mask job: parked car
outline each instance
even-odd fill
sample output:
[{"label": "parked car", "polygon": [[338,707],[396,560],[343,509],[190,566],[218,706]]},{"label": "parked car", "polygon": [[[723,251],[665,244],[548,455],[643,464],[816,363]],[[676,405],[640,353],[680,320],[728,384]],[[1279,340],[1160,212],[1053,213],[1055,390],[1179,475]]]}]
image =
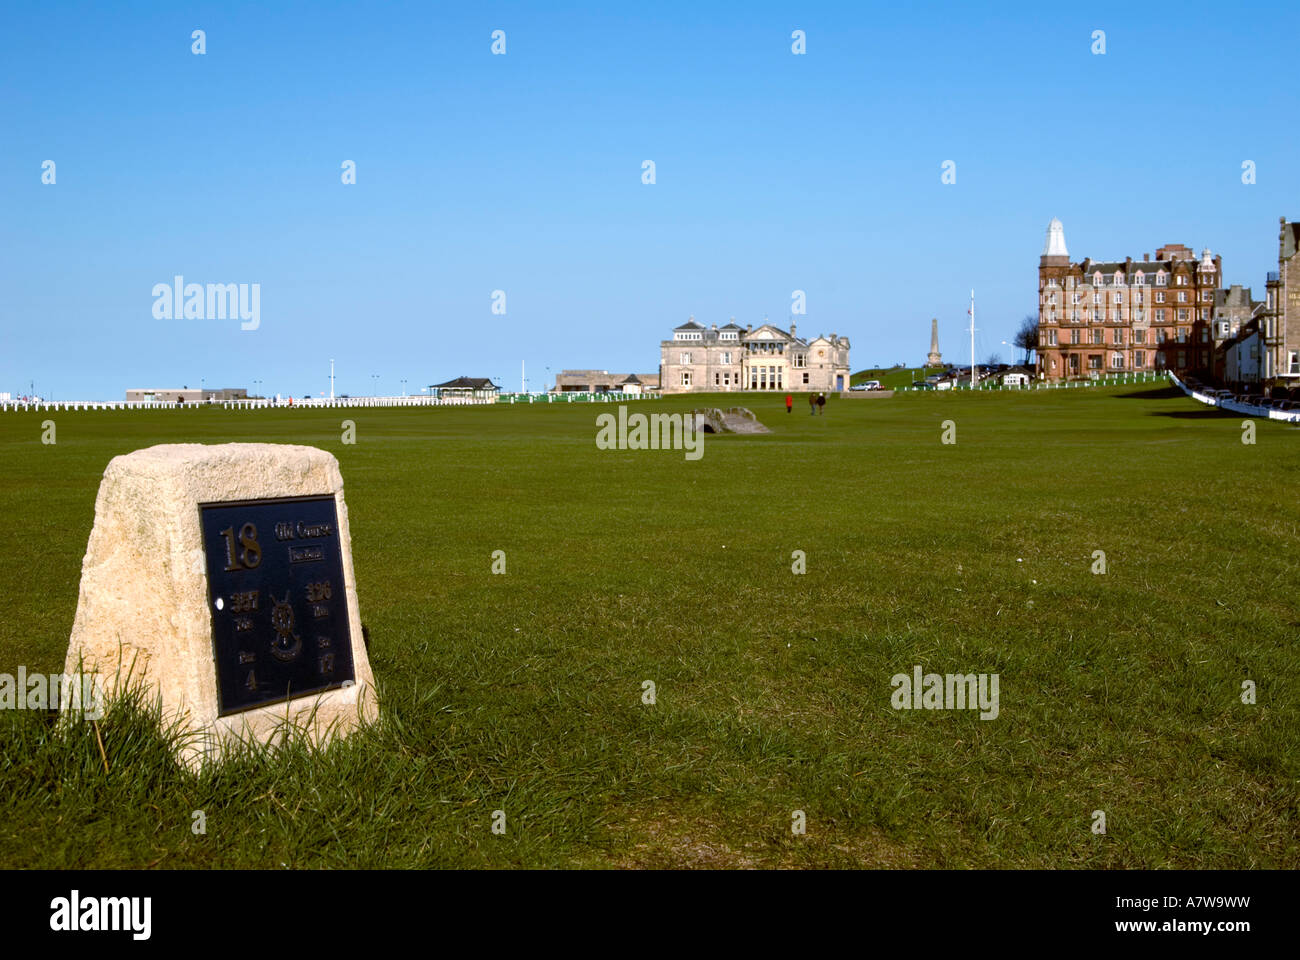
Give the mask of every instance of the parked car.
[{"label": "parked car", "polygon": [[879,390],[883,389],[880,381],[872,379],[864,381],[857,385],[857,388],[864,390]]},{"label": "parked car", "polygon": [[934,389],[934,383],[927,381],[914,381],[911,385],[913,389],[926,390],[930,390]]}]

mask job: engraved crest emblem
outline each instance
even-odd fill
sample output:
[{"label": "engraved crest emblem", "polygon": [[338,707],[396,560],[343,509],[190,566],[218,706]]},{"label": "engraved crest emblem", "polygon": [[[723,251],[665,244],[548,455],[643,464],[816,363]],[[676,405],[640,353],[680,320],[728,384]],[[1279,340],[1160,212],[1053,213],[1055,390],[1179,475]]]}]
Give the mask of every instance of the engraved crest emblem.
[{"label": "engraved crest emblem", "polygon": [[294,612],[289,600],[289,594],[287,590],[283,601],[272,596],[273,606],[271,613],[271,624],[277,634],[270,644],[270,652],[273,657],[283,662],[287,662],[296,659],[301,652],[302,644],[301,638],[293,632],[295,624]]}]

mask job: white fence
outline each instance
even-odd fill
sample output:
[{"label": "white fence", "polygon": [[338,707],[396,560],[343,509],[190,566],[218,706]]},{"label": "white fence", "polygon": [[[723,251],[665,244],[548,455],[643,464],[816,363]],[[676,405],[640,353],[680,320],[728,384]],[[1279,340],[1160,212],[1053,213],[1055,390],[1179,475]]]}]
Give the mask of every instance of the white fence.
[{"label": "white fence", "polygon": [[1214,397],[1191,388],[1171,373],[1169,378],[1189,396],[1202,403],[1243,415],[1293,423],[1300,422],[1300,411],[1281,411],[1268,407],[1240,402],[1232,399]]},{"label": "white fence", "polygon": [[186,403],[154,401],[0,401],[0,411],[143,410],[190,410],[217,408],[230,410],[350,408],[466,406],[477,406],[506,403],[622,402],[657,398],[657,394],[638,394],[615,392],[597,393],[572,392],[568,393],[505,393],[487,398],[411,396],[400,397],[296,398],[291,402],[286,398],[278,401],[272,398],[203,401]]},{"label": "white fence", "polygon": [[[1066,389],[1146,383],[1163,381],[1172,376],[1168,371],[1117,374],[1084,380],[1041,382],[1016,386],[989,382],[978,383],[974,389],[978,391],[1010,391]],[[932,392],[938,388],[932,387],[902,387],[897,389],[902,392]],[[964,383],[959,381],[942,390],[959,390],[968,391],[972,389],[968,381]]]}]

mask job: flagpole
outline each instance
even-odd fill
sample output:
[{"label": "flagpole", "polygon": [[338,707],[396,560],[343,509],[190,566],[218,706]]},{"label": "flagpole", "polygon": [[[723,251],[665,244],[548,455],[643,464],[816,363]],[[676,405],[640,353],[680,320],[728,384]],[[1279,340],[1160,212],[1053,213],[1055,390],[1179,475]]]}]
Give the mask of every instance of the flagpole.
[{"label": "flagpole", "polygon": [[971,350],[971,389],[975,390],[977,374],[975,360],[975,309],[974,292],[972,288],[969,312],[970,318]]}]

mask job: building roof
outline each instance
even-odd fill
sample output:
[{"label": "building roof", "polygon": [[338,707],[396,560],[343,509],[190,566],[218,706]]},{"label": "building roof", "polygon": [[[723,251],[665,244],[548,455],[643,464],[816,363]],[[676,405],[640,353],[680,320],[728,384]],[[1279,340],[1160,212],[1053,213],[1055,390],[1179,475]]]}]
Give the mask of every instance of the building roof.
[{"label": "building roof", "polygon": [[619,382],[625,384],[641,384],[641,380],[634,374],[630,374],[625,379]]},{"label": "building roof", "polygon": [[1280,249],[1282,259],[1288,259],[1295,255],[1300,246],[1300,222],[1287,223],[1283,217],[1281,225],[1281,240]]},{"label": "building roof", "polygon": [[674,328],[675,331],[686,330],[701,330],[704,328],[693,320],[692,316],[687,322]]},{"label": "building roof", "polygon": [[479,389],[497,389],[489,378],[471,378],[462,376],[455,379],[439,384],[430,385],[430,389],[458,388]]},{"label": "building roof", "polygon": [[1255,303],[1251,296],[1251,288],[1244,288],[1238,284],[1234,284],[1228,289],[1221,289],[1215,291],[1215,308],[1228,307],[1251,307]]}]

